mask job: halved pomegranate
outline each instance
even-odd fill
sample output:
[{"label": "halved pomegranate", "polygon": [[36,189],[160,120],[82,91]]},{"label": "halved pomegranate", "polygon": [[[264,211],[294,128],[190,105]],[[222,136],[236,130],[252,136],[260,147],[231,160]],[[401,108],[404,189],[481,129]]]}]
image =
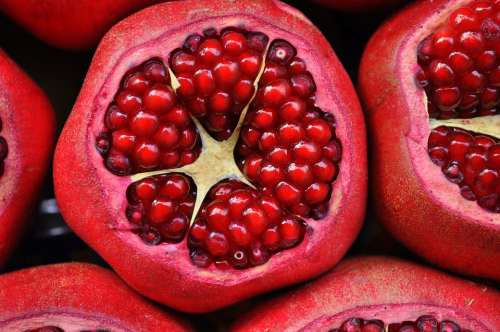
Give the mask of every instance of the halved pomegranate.
[{"label": "halved pomegranate", "polygon": [[353,258],[343,261],[330,273],[308,284],[253,308],[250,312],[240,318],[231,331],[235,332],[254,331],[276,331],[385,332],[492,332],[500,330],[500,317],[497,312],[500,305],[500,293],[492,288],[456,278],[423,266],[393,258],[373,256]]},{"label": "halved pomegranate", "polygon": [[358,12],[378,10],[392,6],[404,2],[404,0],[312,0],[318,3],[327,7],[337,10],[349,12]]},{"label": "halved pomegranate", "polygon": [[161,4],[140,12],[114,27],[99,47],[78,100],[59,141],[55,161],[55,186],[58,203],[65,218],[74,231],[98,251],[129,284],[152,299],[184,311],[199,312],[214,310],[260,293],[313,277],[333,266],[344,254],[358,232],[364,215],[366,187],[365,135],[362,116],[356,96],[347,75],[323,36],[302,14],[280,1],[242,1],[187,1]]},{"label": "halved pomegranate", "polygon": [[174,314],[156,307],[141,297],[125,285],[114,273],[94,265],[82,263],[64,263],[30,268],[6,274],[0,277],[0,331],[50,332],[60,332],[85,331],[89,332],[108,331],[142,331],[147,332],[180,331],[192,331],[191,327]]},{"label": "halved pomegranate", "polygon": [[43,41],[53,46],[70,50],[84,50],[95,46],[108,29],[116,22],[136,11],[145,7],[166,0],[104,0],[94,1],[34,0],[0,0],[0,12],[8,16],[17,23]]},{"label": "halved pomegranate", "polygon": [[372,38],[364,54],[360,71],[360,86],[371,126],[374,188],[373,197],[378,215],[387,228],[401,241],[414,251],[435,263],[462,273],[492,278],[500,280],[500,152],[500,117],[499,112],[500,94],[498,76],[500,72],[500,1],[444,1],[420,2],[404,10],[384,25]]},{"label": "halved pomegranate", "polygon": [[0,49],[0,212],[0,266],[3,264],[12,250],[24,229],[25,222],[30,213],[32,205],[36,199],[49,163],[53,147],[55,124],[54,114],[49,101],[43,91]]}]

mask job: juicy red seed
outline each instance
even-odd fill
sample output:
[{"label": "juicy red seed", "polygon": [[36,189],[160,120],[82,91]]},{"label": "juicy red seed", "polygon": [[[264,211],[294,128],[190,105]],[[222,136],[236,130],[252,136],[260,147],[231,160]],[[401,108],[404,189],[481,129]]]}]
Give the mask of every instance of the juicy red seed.
[{"label": "juicy red seed", "polygon": [[271,61],[276,62],[282,65],[288,65],[295,56],[296,54],[296,50],[291,44],[286,41],[282,40],[275,40],[272,44],[268,53],[267,59]]},{"label": "juicy red seed", "polygon": [[249,230],[253,235],[258,235],[262,233],[266,229],[268,225],[268,221],[266,216],[263,210],[257,205],[251,205],[244,210],[242,214],[243,219]]},{"label": "juicy red seed", "polygon": [[149,89],[143,98],[143,103],[146,110],[151,112],[155,114],[162,114],[170,110],[174,106],[176,102],[176,98],[173,90],[171,87],[164,85],[156,85]]},{"label": "juicy red seed", "polygon": [[300,141],[304,138],[305,134],[305,130],[303,129],[301,125],[292,123],[283,123],[279,128],[279,140],[282,145],[287,146],[291,146],[296,143]]},{"label": "juicy red seed", "polygon": [[229,31],[223,35],[221,39],[223,48],[229,55],[233,56],[237,56],[247,49],[247,38],[241,33],[233,31]]},{"label": "juicy red seed", "polygon": [[207,207],[206,217],[208,226],[212,229],[222,232],[226,230],[231,220],[228,209],[224,203],[219,201],[215,201],[211,203]]},{"label": "juicy red seed", "polygon": [[304,192],[304,197],[305,201],[312,205],[321,203],[327,199],[330,190],[329,185],[328,185],[324,183],[312,183]]},{"label": "juicy red seed", "polygon": [[299,189],[291,184],[288,183],[288,182],[282,181],[277,184],[275,191],[278,200],[282,203],[289,206],[295,204],[299,202],[301,197],[301,193]]},{"label": "juicy red seed", "polygon": [[306,128],[306,132],[307,136],[318,144],[323,145],[329,142],[331,138],[331,132],[329,124],[325,120],[321,119],[317,119],[312,121],[308,124]]},{"label": "juicy red seed", "polygon": [[229,244],[225,235],[221,233],[213,232],[211,232],[205,242],[206,244],[207,249],[213,257],[222,257],[226,255],[229,251]]},{"label": "juicy red seed", "polygon": [[288,166],[287,173],[287,178],[294,184],[300,187],[305,187],[312,183],[314,178],[311,168],[308,164],[292,163]]}]

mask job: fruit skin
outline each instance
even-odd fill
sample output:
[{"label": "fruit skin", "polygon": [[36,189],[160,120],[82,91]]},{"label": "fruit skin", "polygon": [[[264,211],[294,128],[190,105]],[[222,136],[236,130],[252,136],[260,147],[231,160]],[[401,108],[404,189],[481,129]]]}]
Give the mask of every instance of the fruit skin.
[{"label": "fruit skin", "polygon": [[30,209],[36,199],[49,164],[53,148],[55,127],[55,117],[50,102],[43,92],[16,64],[6,53],[0,50],[0,117],[2,121],[2,129],[0,133],[7,140],[8,148],[8,154],[5,163],[5,171],[0,180],[0,201],[2,205],[0,209],[0,267],[5,262],[25,227],[25,222],[30,214]]},{"label": "fruit skin", "polygon": [[[500,327],[500,318],[497,313],[500,303],[500,293],[492,288],[456,278],[435,270],[409,262],[393,258],[378,256],[350,258],[342,262],[330,273],[301,287],[260,305],[241,317],[230,331],[235,332],[264,331],[321,331],[340,326],[343,321],[349,317],[359,317],[367,319],[379,318],[387,322],[392,315],[392,322],[416,318],[423,313],[418,311],[416,304],[422,303],[427,306],[439,307],[447,311],[447,319],[451,319],[460,324],[460,317],[475,318],[491,331],[498,331]],[[390,307],[400,312],[396,316]],[[368,312],[376,312],[377,316],[371,316]],[[486,331],[478,327],[473,331]],[[434,314],[439,317],[439,309]],[[278,328],[275,322],[280,322]],[[432,314],[432,310],[425,313]]]},{"label": "fruit skin", "polygon": [[404,2],[404,0],[313,0],[316,2],[324,6],[337,10],[349,12],[358,12],[374,10],[380,10],[385,7],[389,7]]},{"label": "fruit skin", "polygon": [[[117,24],[104,38],[96,53],[75,106],[66,124],[56,150],[54,176],[56,196],[63,215],[70,227],[103,257],[127,283],[143,294],[157,301],[183,311],[196,312],[212,311],[258,294],[308,279],[329,269],[343,256],[359,231],[365,213],[366,187],[366,159],[364,123],[358,100],[347,75],[325,39],[313,25],[299,12],[279,1],[206,1],[167,2],[146,9]],[[257,268],[242,270],[198,269],[189,260],[187,242],[149,247],[129,231],[130,225],[124,215],[126,203],[125,190],[131,178],[116,177],[104,168],[102,160],[95,148],[95,136],[102,127],[104,112],[118,85],[119,80],[128,69],[152,56],[168,56],[167,50],[181,44],[188,34],[201,31],[208,27],[244,23],[248,28],[267,33],[270,38],[292,38],[286,31],[294,31],[295,36],[305,36],[309,42],[298,45],[300,56],[304,57],[318,85],[317,104],[325,110],[334,110],[337,123],[337,135],[344,144],[340,173],[333,187],[331,214],[321,221],[311,221],[313,236],[308,236],[299,246],[276,255],[266,264]],[[318,49],[316,62],[311,60],[312,49]],[[223,23],[216,24],[221,16],[227,17]],[[260,18],[255,14],[267,13],[266,17]],[[130,51],[142,47],[138,54]],[[327,91],[326,87],[336,87],[334,91]],[[147,20],[148,30],[142,27]],[[240,17],[229,21],[230,16]]]},{"label": "fruit skin", "polygon": [[95,46],[107,30],[117,21],[138,10],[163,0],[104,0],[100,1],[86,0],[78,1],[56,0],[0,0],[0,11],[40,39],[53,46],[64,49],[73,50],[84,50]]},{"label": "fruit skin", "polygon": [[500,281],[500,216],[477,207],[476,202],[466,201],[460,194],[456,186],[443,176],[440,168],[432,163],[427,152],[427,141],[430,132],[423,89],[418,88],[414,81],[416,66],[416,45],[434,30],[451,12],[467,2],[438,0],[418,2],[402,11],[383,25],[370,40],[363,56],[359,74],[359,87],[367,116],[371,146],[372,195],[377,217],[394,236],[412,250],[434,263],[464,274],[492,278]]},{"label": "fruit skin", "polygon": [[[159,309],[126,286],[115,274],[110,271],[94,265],[85,263],[64,263],[24,269],[6,274],[0,277],[0,326],[16,319],[28,319],[33,316],[48,314],[71,314],[79,317],[102,320],[107,327],[112,324],[118,330],[145,331],[149,332],[158,331],[192,331],[188,324],[168,311]],[[58,325],[47,321],[43,320],[41,324],[52,325]]]}]

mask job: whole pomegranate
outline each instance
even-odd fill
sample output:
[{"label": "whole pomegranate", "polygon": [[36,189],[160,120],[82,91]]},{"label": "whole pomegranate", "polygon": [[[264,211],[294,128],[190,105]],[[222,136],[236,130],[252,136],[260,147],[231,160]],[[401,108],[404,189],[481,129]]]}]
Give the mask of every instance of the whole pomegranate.
[{"label": "whole pomegranate", "polygon": [[500,280],[500,152],[500,65],[500,1],[441,1],[419,2],[401,12],[382,26],[369,43],[362,60],[359,81],[370,125],[373,163],[373,199],[379,218],[394,236],[420,255],[439,265],[466,274],[492,278]]},{"label": "whole pomegranate", "polygon": [[165,0],[80,0],[76,1],[66,0],[0,0],[0,12],[8,16],[14,21],[43,41],[55,47],[71,50],[84,50],[95,46],[108,29],[116,22],[134,12],[145,7]]},{"label": "whole pomegranate", "polygon": [[0,276],[0,331],[48,332],[68,332],[72,331],[89,332],[100,332],[104,331],[123,332],[127,331],[160,332],[168,331],[175,332],[185,332],[192,331],[190,326],[172,313],[157,308],[127,287],[114,273],[94,265],[82,263],[65,263],[59,264],[35,267],[13,272]]},{"label": "whole pomegranate", "polygon": [[0,266],[4,264],[24,229],[25,224],[43,181],[52,154],[55,126],[55,118],[49,101],[42,90],[0,49]]},{"label": "whole pomegranate", "polygon": [[255,307],[248,313],[239,319],[231,331],[235,332],[264,331],[279,331],[380,332],[472,332],[491,332],[500,330],[500,318],[497,311],[500,306],[500,292],[486,286],[458,279],[426,267],[392,258],[374,256],[353,258],[340,263],[332,272],[304,286]]},{"label": "whole pomegranate", "polygon": [[226,1],[174,1],[150,7],[122,21],[105,36],[95,55],[79,97],[60,138],[55,157],[55,191],[62,214],[74,231],[86,241],[133,287],[146,296],[180,310],[192,312],[211,311],[263,292],[311,278],[329,269],[343,256],[357,234],[364,216],[366,187],[366,165],[364,124],[357,98],[347,75],[324,37],[300,12],[279,1]]}]

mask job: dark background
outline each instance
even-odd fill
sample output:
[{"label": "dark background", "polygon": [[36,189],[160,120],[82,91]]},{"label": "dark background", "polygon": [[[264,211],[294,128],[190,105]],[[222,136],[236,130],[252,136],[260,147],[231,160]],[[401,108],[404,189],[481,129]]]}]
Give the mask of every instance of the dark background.
[{"label": "dark background", "polygon": [[[78,94],[94,51],[82,52],[67,52],[50,47],[39,41],[4,17],[0,17],[0,45],[45,91],[51,100],[56,112],[60,132]],[[38,207],[34,214],[28,231],[3,272],[37,265],[69,261],[86,261],[106,265],[97,254],[93,251],[67,228],[55,205],[51,171],[46,180]],[[369,38],[380,24],[398,8],[391,8],[368,13],[342,13],[329,10],[305,1],[286,1],[292,5],[300,9],[323,33],[330,42],[355,84],[359,62],[365,45]],[[419,260],[392,240],[373,220],[369,208],[365,225],[361,234],[348,254],[388,254]],[[252,307],[258,299],[254,299],[215,313],[188,317],[201,329],[208,331],[221,330],[234,319],[235,314]],[[274,295],[260,296],[266,298]]]}]

